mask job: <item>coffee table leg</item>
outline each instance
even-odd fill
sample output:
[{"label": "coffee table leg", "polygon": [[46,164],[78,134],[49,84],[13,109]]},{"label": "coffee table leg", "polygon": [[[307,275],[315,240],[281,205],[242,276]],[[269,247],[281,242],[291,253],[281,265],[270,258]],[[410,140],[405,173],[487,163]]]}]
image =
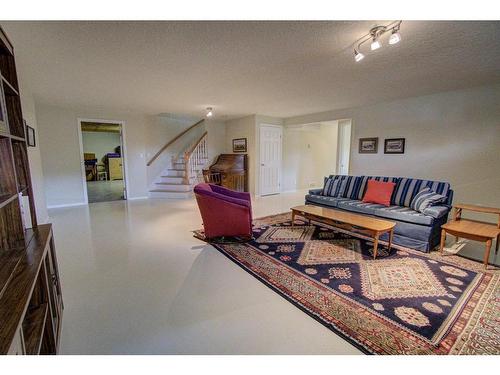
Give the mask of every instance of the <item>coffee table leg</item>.
[{"label": "coffee table leg", "polygon": [[294,228],[295,214],[296,216],[296,214],[294,210],[292,210],[292,222],[291,227]]},{"label": "coffee table leg", "polygon": [[378,250],[378,247],[379,233],[376,233],[374,237],[374,242],[373,255],[373,259],[376,259],[377,254]]},{"label": "coffee table leg", "polygon": [[389,254],[392,246],[393,236],[394,230],[392,229],[389,234],[389,239],[388,248]]},{"label": "coffee table leg", "polygon": [[486,248],[484,258],[484,264],[486,270],[488,266],[488,263],[490,252],[492,242],[491,238],[490,240],[486,241]]},{"label": "coffee table leg", "polygon": [[446,232],[443,228],[441,232],[440,250],[441,255],[443,255],[444,248],[446,237]]},{"label": "coffee table leg", "polygon": [[496,239],[496,243],[495,254],[499,253],[498,252],[499,246],[500,235],[498,235]]}]

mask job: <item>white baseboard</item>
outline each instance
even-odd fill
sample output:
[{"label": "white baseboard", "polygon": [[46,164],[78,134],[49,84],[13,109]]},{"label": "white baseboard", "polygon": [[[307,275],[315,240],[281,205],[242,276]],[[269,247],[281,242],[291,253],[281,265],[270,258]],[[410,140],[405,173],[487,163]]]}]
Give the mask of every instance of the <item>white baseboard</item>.
[{"label": "white baseboard", "polygon": [[79,202],[81,203],[73,203],[57,205],[49,205],[48,204],[47,209],[60,208],[66,207],[70,207],[86,205],[88,204],[84,202]]},{"label": "white baseboard", "polygon": [[149,197],[147,196],[141,196],[137,197],[130,197],[126,199],[128,200],[136,200],[149,199]]}]

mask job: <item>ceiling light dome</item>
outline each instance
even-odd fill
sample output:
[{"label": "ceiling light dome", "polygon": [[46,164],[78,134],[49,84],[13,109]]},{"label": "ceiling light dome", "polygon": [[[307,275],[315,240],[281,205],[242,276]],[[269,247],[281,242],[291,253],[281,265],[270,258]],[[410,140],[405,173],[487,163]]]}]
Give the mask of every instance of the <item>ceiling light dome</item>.
[{"label": "ceiling light dome", "polygon": [[206,110],[207,110],[206,117],[209,118],[213,116],[213,108],[211,107],[207,107]]}]

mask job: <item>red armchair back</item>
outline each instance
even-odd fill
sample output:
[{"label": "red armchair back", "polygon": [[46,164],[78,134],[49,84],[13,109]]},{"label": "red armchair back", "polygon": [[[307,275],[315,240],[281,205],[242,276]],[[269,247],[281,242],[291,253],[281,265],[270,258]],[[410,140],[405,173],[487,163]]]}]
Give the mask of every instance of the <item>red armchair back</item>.
[{"label": "red armchair back", "polygon": [[218,237],[230,237],[234,236],[251,238],[252,234],[252,212],[250,194],[246,192],[238,192],[216,185],[206,183],[202,183],[194,186],[194,191],[203,222],[205,235],[207,239],[212,239]]}]

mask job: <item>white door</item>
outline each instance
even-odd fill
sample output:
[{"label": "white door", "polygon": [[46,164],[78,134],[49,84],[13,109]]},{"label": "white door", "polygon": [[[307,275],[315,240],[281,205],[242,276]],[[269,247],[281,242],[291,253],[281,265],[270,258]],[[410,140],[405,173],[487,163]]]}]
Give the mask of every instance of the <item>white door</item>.
[{"label": "white door", "polygon": [[338,147],[337,170],[337,174],[342,175],[348,175],[349,171],[349,158],[350,154],[351,134],[351,120],[341,120],[338,124]]},{"label": "white door", "polygon": [[282,126],[262,125],[260,127],[260,195],[265,195],[276,194],[280,192],[281,167],[282,149]]}]

